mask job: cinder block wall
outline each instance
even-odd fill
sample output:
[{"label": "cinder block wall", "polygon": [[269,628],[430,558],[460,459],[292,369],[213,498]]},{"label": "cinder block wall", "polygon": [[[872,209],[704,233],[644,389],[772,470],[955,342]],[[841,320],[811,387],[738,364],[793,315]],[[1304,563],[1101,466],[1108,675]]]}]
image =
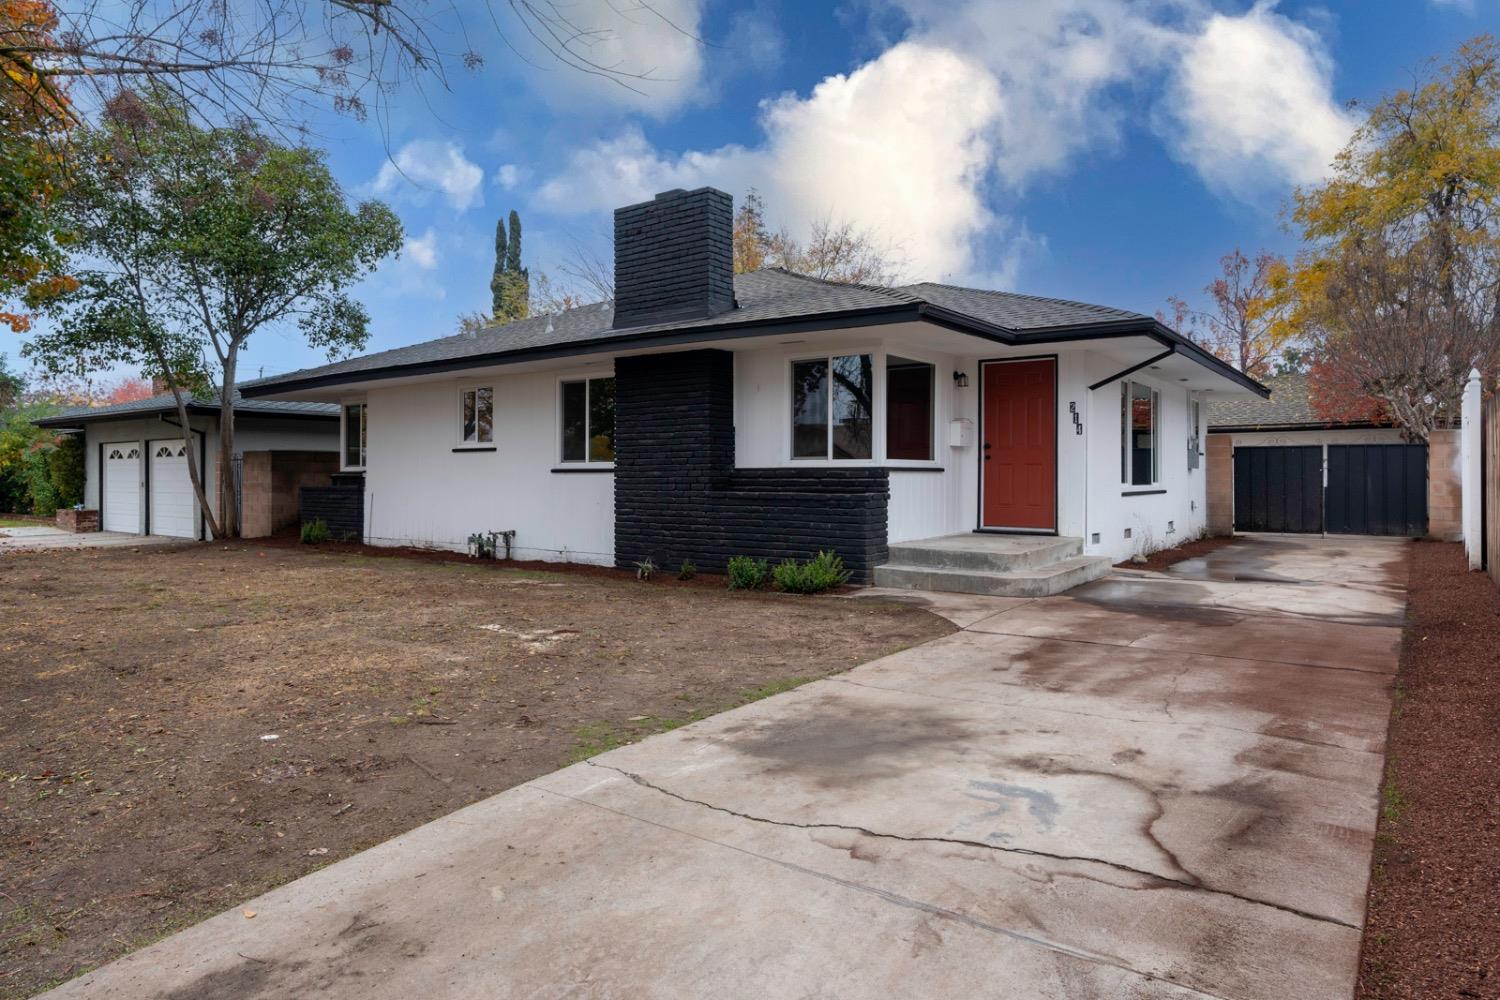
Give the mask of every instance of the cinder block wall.
[{"label": "cinder block wall", "polygon": [[1462,534],[1462,493],[1459,462],[1460,434],[1459,430],[1441,430],[1431,433],[1428,444],[1428,537],[1444,540],[1458,540]]},{"label": "cinder block wall", "polygon": [[1207,477],[1207,523],[1209,534],[1215,536],[1228,535],[1233,533],[1233,437],[1228,434],[1209,434],[1207,438],[1205,465]]},{"label": "cinder block wall", "polygon": [[699,350],[616,360],[615,554],[617,566],[628,567],[649,557],[656,565],[672,570],[689,558],[702,570],[723,572],[730,557],[738,554],[771,559],[808,558],[822,549],[838,552],[856,582],[868,582],[887,555],[888,470],[875,468],[812,468],[738,469],[734,467],[733,355],[727,351]]},{"label": "cinder block wall", "polygon": [[300,497],[303,487],[328,487],[338,467],[338,454],[330,452],[279,451],[244,452],[241,473],[242,531],[243,537],[264,537],[298,524]]}]

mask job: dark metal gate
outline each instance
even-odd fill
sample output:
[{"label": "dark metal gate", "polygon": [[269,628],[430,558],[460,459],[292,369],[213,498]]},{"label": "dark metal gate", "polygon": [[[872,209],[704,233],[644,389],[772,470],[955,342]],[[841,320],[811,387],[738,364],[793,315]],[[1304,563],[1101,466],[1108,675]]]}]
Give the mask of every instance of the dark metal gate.
[{"label": "dark metal gate", "polygon": [[1328,533],[1409,536],[1421,536],[1427,531],[1427,445],[1392,444],[1388,445],[1329,445],[1328,450],[1328,485],[1326,501],[1327,529]]},{"label": "dark metal gate", "polygon": [[1234,450],[1234,497],[1235,531],[1266,532],[1319,533],[1323,531],[1322,446],[1279,446],[1275,447],[1241,447]]},{"label": "dark metal gate", "polygon": [[1235,531],[1420,536],[1427,531],[1427,445],[1390,444],[1386,445],[1333,445],[1238,447],[1234,450],[1234,523]]}]

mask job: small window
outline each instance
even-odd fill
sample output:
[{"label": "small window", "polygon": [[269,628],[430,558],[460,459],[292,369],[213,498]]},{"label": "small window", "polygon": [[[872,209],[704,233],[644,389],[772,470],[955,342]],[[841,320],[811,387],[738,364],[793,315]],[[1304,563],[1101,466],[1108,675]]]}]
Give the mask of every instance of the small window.
[{"label": "small window", "polygon": [[560,388],[561,426],[561,462],[611,464],[615,458],[615,379],[611,377],[595,378],[562,382]]},{"label": "small window", "polygon": [[123,453],[118,449],[112,449],[107,457],[111,460],[120,460],[124,458]]},{"label": "small window", "polygon": [[164,445],[158,448],[155,457],[167,458],[172,457],[172,451],[169,447]]},{"label": "small window", "polygon": [[1201,400],[1193,396],[1189,403],[1189,414],[1188,469],[1192,470],[1200,468],[1202,452]]},{"label": "small window", "polygon": [[367,453],[367,408],[365,403],[354,403],[344,405],[344,469],[365,469]]},{"label": "small window", "polygon": [[488,444],[493,442],[493,387],[478,387],[461,391],[461,441],[466,444]]},{"label": "small window", "polygon": [[137,447],[132,447],[129,451],[126,457],[128,459],[138,459],[141,455],[141,450]]},{"label": "small window", "polygon": [[1122,481],[1125,485],[1146,486],[1154,485],[1158,480],[1158,464],[1159,393],[1145,385],[1128,381],[1121,384],[1122,448]]},{"label": "small window", "polygon": [[930,461],[934,455],[935,366],[891,355],[887,357],[886,367],[887,375],[886,405],[887,417],[887,459]]},{"label": "small window", "polygon": [[830,357],[794,362],[792,366],[792,458],[855,460],[872,458],[873,422],[873,358],[868,354]]}]

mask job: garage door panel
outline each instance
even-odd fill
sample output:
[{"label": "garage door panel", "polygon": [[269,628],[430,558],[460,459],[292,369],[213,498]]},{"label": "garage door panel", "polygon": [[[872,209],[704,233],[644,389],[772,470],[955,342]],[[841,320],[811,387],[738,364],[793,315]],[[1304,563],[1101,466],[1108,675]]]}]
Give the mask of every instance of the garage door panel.
[{"label": "garage door panel", "polygon": [[186,538],[198,538],[196,502],[188,472],[186,443],[181,440],[150,441],[148,449],[150,456],[150,530],[152,534]]},{"label": "garage door panel", "polygon": [[102,471],[102,530],[135,534],[141,532],[142,454],[140,442],[113,442],[103,444],[101,457]]}]

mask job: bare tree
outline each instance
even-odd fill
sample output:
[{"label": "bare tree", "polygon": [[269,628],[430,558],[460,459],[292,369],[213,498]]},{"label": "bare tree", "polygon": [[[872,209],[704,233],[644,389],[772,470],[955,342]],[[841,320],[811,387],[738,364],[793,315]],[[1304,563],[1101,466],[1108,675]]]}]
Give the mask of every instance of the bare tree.
[{"label": "bare tree", "polygon": [[481,68],[485,57],[473,46],[482,26],[521,61],[532,62],[525,49],[575,70],[636,91],[658,78],[652,69],[634,69],[603,53],[614,39],[610,18],[669,20],[648,0],[608,4],[598,24],[582,22],[575,7],[560,0],[487,0],[476,8],[451,0],[430,5],[419,0],[169,0],[159,3],[81,0],[56,6],[56,26],[50,33],[16,29],[0,21],[0,87],[36,79],[41,92],[58,98],[71,84],[93,85],[106,96],[120,85],[169,84],[187,96],[202,115],[228,120],[246,118],[273,128],[296,127],[315,106],[330,102],[336,110],[359,117],[379,111],[387,97],[402,86],[434,80],[446,86],[451,68]]},{"label": "bare tree", "polygon": [[[771,266],[833,283],[892,285],[901,284],[906,263],[898,246],[881,240],[873,231],[827,216],[812,223],[806,243],[795,238],[787,227],[771,234],[763,223],[764,203],[754,190],[750,191],[736,213],[733,229],[733,258],[736,274]],[[597,247],[575,238],[556,271],[566,291],[550,290],[552,302],[565,301],[573,304],[614,299],[612,236],[604,234]]]},{"label": "bare tree", "polygon": [[1317,325],[1315,374],[1325,386],[1347,386],[1347,395],[1379,401],[1412,440],[1427,440],[1432,431],[1452,422],[1458,414],[1465,381],[1470,370],[1493,371],[1500,365],[1500,272],[1488,255],[1454,254],[1439,234],[1400,249],[1377,235],[1350,244],[1330,267]]},{"label": "bare tree", "polygon": [[1218,357],[1256,379],[1269,375],[1279,350],[1291,339],[1290,306],[1287,284],[1289,270],[1284,259],[1263,250],[1252,261],[1237,248],[1220,258],[1221,273],[1203,289],[1213,303],[1211,310],[1198,310],[1179,297],[1169,297],[1170,316],[1158,313],[1159,318],[1192,337]]}]

